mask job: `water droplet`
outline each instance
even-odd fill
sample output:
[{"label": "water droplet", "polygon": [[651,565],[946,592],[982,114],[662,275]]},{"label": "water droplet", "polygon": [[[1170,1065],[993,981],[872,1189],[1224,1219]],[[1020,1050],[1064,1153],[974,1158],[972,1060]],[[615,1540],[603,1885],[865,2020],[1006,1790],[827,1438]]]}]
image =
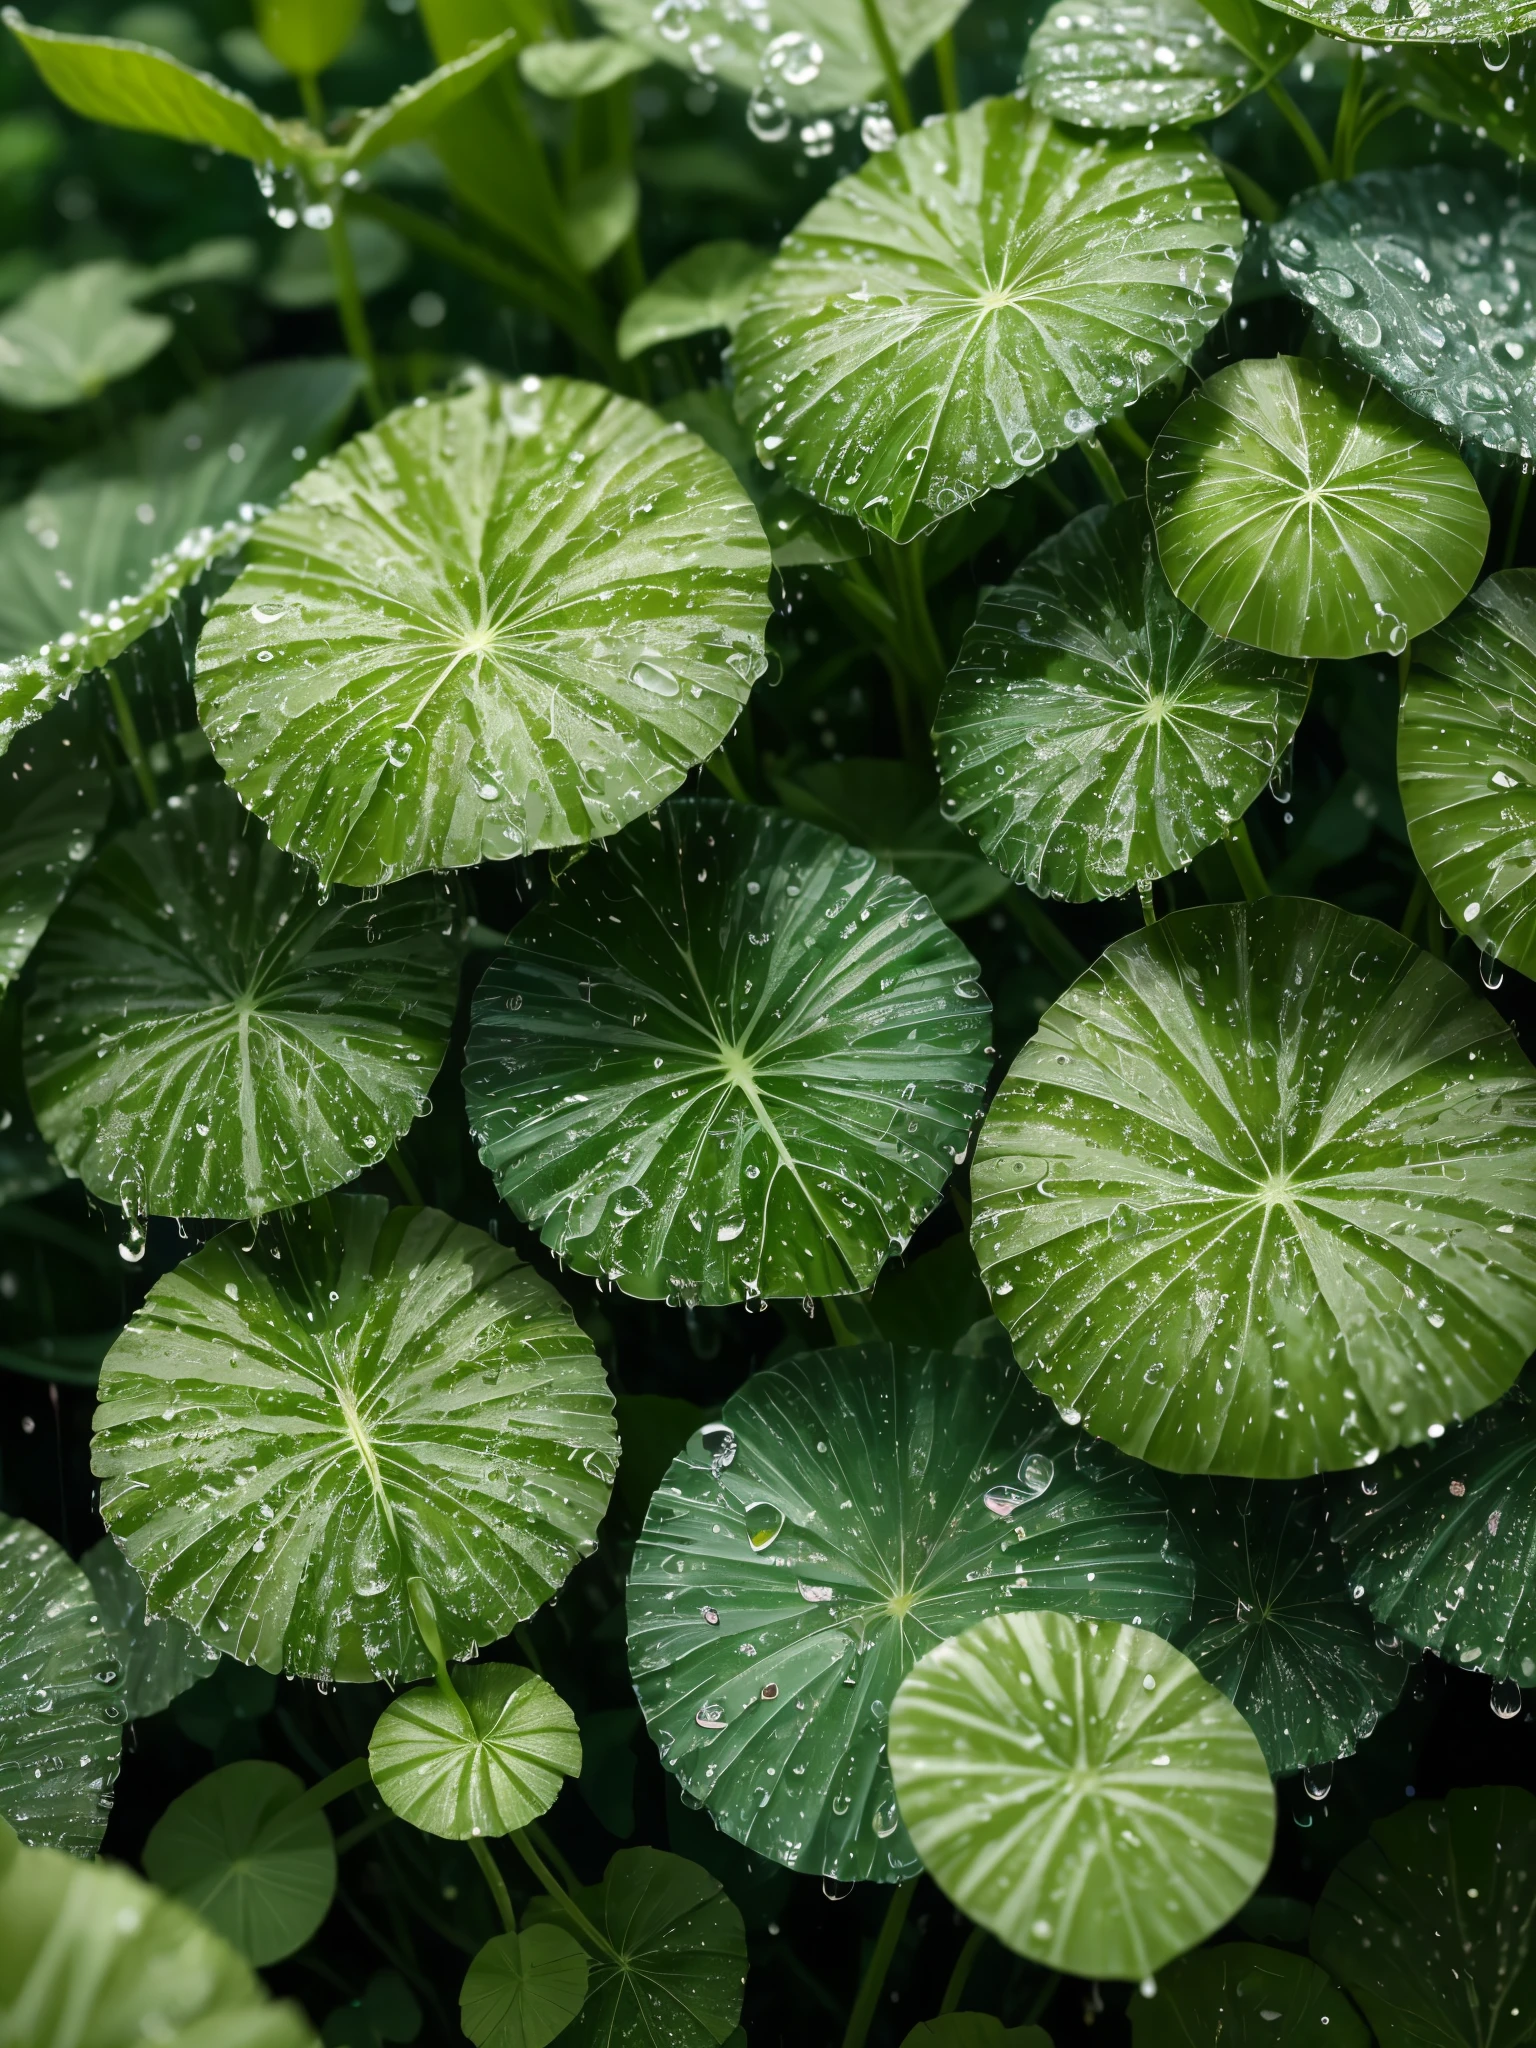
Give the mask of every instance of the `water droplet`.
[{"label": "water droplet", "polygon": [[752,1549],[756,1552],[764,1551],[773,1544],[782,1530],[785,1520],[784,1512],[774,1504],[766,1502],[751,1502],[744,1509],[747,1538]]},{"label": "water droplet", "polygon": [[1332,1760],[1308,1765],[1301,1773],[1304,1792],[1309,1799],[1318,1802],[1326,1800],[1332,1789],[1334,1770],[1334,1764]]},{"label": "water droplet", "polygon": [[719,1730],[726,1725],[726,1711],[722,1704],[715,1702],[705,1702],[697,1711],[695,1717],[696,1725],[705,1730]]},{"label": "water droplet", "polygon": [[1493,1683],[1490,1692],[1490,1708],[1494,1715],[1502,1720],[1513,1720],[1520,1715],[1523,1705],[1523,1698],[1520,1686],[1512,1679],[1504,1678]]},{"label": "water droplet", "polygon": [[1049,1490],[1054,1477],[1054,1462],[1050,1455],[1042,1452],[1031,1452],[1021,1461],[1018,1471],[1019,1484],[1030,1497],[1039,1497]]},{"label": "water droplet", "polygon": [[734,1462],[738,1447],[734,1432],[724,1423],[705,1424],[700,1432],[703,1447],[709,1458],[711,1475],[716,1478]]}]

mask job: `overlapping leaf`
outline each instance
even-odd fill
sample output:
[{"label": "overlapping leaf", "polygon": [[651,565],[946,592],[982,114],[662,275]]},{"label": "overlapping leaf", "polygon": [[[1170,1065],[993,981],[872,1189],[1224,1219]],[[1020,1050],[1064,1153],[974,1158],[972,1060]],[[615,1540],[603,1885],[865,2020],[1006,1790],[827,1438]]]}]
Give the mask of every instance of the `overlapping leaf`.
[{"label": "overlapping leaf", "polygon": [[454,1681],[456,1699],[435,1688],[420,1688],[391,1702],[375,1727],[369,1746],[370,1769],[382,1797],[395,1812],[426,1832],[456,1840],[502,1835],[525,1826],[551,1807],[564,1779],[580,1773],[582,1756],[574,1715],[551,1686],[530,1672],[502,1664],[462,1669]]},{"label": "overlapping leaf", "polygon": [[1491,52],[1506,51],[1510,36],[1536,27],[1536,9],[1531,0],[1273,0],[1273,4],[1305,23],[1310,31],[1362,43],[1488,43]]},{"label": "overlapping leaf", "polygon": [[1272,2048],[1370,2048],[1370,2037],[1357,2011],[1324,1971],[1304,1958],[1279,1949],[1246,1942],[1227,1942],[1186,1955],[1159,1976],[1154,1997],[1131,2001],[1132,2048]]},{"label": "overlapping leaf", "polygon": [[1389,84],[1412,105],[1448,126],[1459,126],[1491,141],[1522,164],[1536,146],[1536,111],[1530,91],[1532,59],[1536,46],[1528,35],[1508,40],[1506,60],[1495,68],[1487,59],[1500,56],[1500,44],[1492,43],[1486,53],[1476,46],[1429,47],[1407,43],[1377,53]]},{"label": "overlapping leaf", "polygon": [[479,1951],[466,1974],[460,1997],[461,2020],[465,2036],[478,2048],[544,2048],[575,2019],[584,2003],[589,1973],[588,1958],[574,1936],[563,1926],[550,1923],[496,1936]]},{"label": "overlapping leaf", "polygon": [[1289,60],[1307,39],[1304,28],[1257,0],[1226,0],[1209,10],[1196,0],[1075,1],[1047,7],[1028,45],[1021,83],[1034,106],[1057,120],[1096,129],[1156,129],[1210,120],[1230,110]]},{"label": "overlapping leaf", "polygon": [[111,788],[93,732],[85,723],[64,716],[37,727],[0,756],[0,993],[14,980],[88,858],[110,807]]},{"label": "overlapping leaf", "polygon": [[194,1684],[207,1677],[220,1658],[217,1650],[201,1642],[179,1620],[146,1614],[144,1588],[136,1572],[111,1537],[104,1537],[84,1553],[79,1562],[95,1593],[98,1613],[112,1641],[112,1656],[122,1669],[121,1692],[125,1720],[132,1720],[157,1713]]}]

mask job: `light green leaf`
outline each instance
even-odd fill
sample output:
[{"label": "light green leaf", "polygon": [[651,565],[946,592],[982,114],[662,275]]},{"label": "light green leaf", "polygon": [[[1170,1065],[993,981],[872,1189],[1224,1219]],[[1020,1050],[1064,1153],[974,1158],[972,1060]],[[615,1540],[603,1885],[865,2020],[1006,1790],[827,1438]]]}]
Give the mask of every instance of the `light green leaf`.
[{"label": "light green leaf", "polygon": [[1516,2048],[1536,2033],[1536,1955],[1531,1926],[1531,1875],[1536,1852],[1536,1800],[1524,1789],[1497,1787],[1454,1791],[1443,1801],[1422,1800],[1372,1825],[1369,1838],[1345,1856],[1329,1878],[1312,1919],[1311,1952],[1347,1989],[1364,2011],[1382,2048]]},{"label": "light green leaf", "polygon": [[1272,0],[1274,4],[1306,25],[1309,32],[1370,44],[1486,42],[1495,54],[1507,48],[1509,36],[1536,27],[1536,7],[1531,0],[1426,0],[1343,0]]},{"label": "light green leaf", "polygon": [[901,2048],[1052,2048],[1050,2037],[1037,2025],[1005,2028],[1002,2021],[991,2015],[963,2012],[953,2012],[940,2018],[919,2025],[905,2037]]},{"label": "light green leaf", "polygon": [[1323,1970],[1302,1957],[1253,1943],[1228,1942],[1181,1957],[1158,1981],[1154,1998],[1132,1998],[1132,2048],[1246,2048],[1365,2048],[1370,2048],[1370,2036],[1354,2007]]},{"label": "light green leaf", "polygon": [[222,1234],[153,1287],[104,1365],[93,1450],[105,1521],[147,1586],[153,1612],[174,1615],[230,1656],[316,1678],[422,1677],[430,1666],[405,1603],[406,1580],[419,1575],[433,1591],[449,1655],[465,1657],[535,1611],[589,1549],[610,1491],[616,1448],[610,1397],[591,1348],[554,1290],[486,1236],[433,1210],[387,1210],[381,1198],[346,1196]]},{"label": "light green leaf", "polygon": [[[641,405],[585,383],[529,378],[402,410],[310,473],[254,536],[243,575],[214,609],[199,646],[198,708],[225,772],[283,845],[316,864],[325,879],[366,883],[602,837],[653,806],[727,735],[763,665],[770,557],[752,508],[721,458]],[[339,775],[335,736],[345,731],[345,772]],[[395,507],[385,536],[377,507]]]},{"label": "light green leaf", "polygon": [[[1508,59],[1497,69],[1492,69],[1477,46],[1428,47],[1405,44],[1376,52],[1379,78],[1431,119],[1476,132],[1522,163],[1536,151],[1536,108],[1531,101],[1530,84],[1536,39],[1525,37],[1510,40]],[[1479,260],[1467,249],[1469,264]]]},{"label": "light green leaf", "polygon": [[505,1835],[539,1817],[554,1803],[564,1778],[580,1774],[582,1752],[574,1716],[562,1698],[541,1678],[505,1663],[459,1669],[454,1679],[457,1702],[434,1687],[419,1688],[391,1702],[375,1726],[368,1751],[374,1783],[390,1809],[423,1831],[453,1840]]},{"label": "light green leaf", "polygon": [[1038,468],[1185,363],[1229,302],[1243,225],[1229,186],[1203,148],[1187,136],[1081,141],[1014,98],[985,101],[907,136],[812,208],[775,257],[734,338],[737,411],[764,457],[801,491],[904,542],[963,505]]},{"label": "light green leaf", "polygon": [[556,99],[579,99],[604,91],[651,64],[651,53],[609,35],[567,40],[549,40],[528,45],[519,53],[519,68],[523,79],[546,97]]},{"label": "light green leaf", "polygon": [[1179,407],[1158,437],[1148,469],[1147,493],[1163,568],[1178,598],[1218,633],[1283,655],[1340,659],[1375,651],[1397,652],[1452,610],[1480,572],[1489,531],[1488,513],[1471,474],[1442,438],[1362,373],[1340,363],[1281,357],[1238,362],[1217,373]]},{"label": "light green leaf", "polygon": [[272,1964],[302,1947],[324,1922],[336,1890],[336,1850],[324,1811],[295,1805],[305,1789],[296,1774],[274,1763],[252,1760],[233,1763],[207,1775],[170,1803],[149,1834],[142,1854],[145,1873],[167,1894],[182,1901],[254,1965]]},{"label": "light green leaf", "polygon": [[1095,129],[1158,129],[1214,119],[1238,104],[1290,60],[1307,40],[1306,29],[1255,0],[1227,0],[1235,34],[1196,0],[1076,0],[1047,7],[1029,42],[1021,82],[1035,108],[1058,120]]},{"label": "light green leaf", "polygon": [[745,804],[683,800],[589,855],[551,901],[524,919],[479,985],[464,1080],[471,1125],[503,1197],[577,1271],[605,1274],[630,1294],[711,1303],[862,1291],[937,1202],[981,1107],[989,1007],[970,955],[909,884],[829,834]]},{"label": "light green leaf", "polygon": [[494,1937],[477,1953],[466,1975],[460,1995],[460,2015],[464,2033],[476,2048],[544,2048],[577,2017],[585,2000],[589,1973],[588,1957],[572,1934],[558,1924],[543,1924]]},{"label": "light green leaf", "polygon": [[145,293],[146,272],[116,259],[105,259],[45,278],[0,317],[0,401],[23,410],[46,411],[69,406],[94,397],[109,383],[127,375],[156,355],[173,334],[173,322],[162,314],[137,312],[134,302]]},{"label": "light green leaf", "polygon": [[579,178],[570,193],[566,210],[567,240],[578,270],[587,275],[609,260],[635,230],[639,215],[640,186],[632,171],[621,165],[610,165]]},{"label": "light green leaf", "polygon": [[1452,971],[1385,926],[1303,898],[1184,911],[1115,943],[1047,1013],[994,1099],[973,1166],[974,1243],[994,1304],[1035,1382],[1095,1433],[1170,1469],[1285,1478],[1362,1463],[1485,1406],[1512,1382],[1536,1342],[1536,1210],[1529,1120],[1536,1111],[1536,1075],[1506,1024]]},{"label": "light green leaf", "polygon": [[1258,1743],[1233,1706],[1162,1638],[1132,1627],[1050,1613],[1008,1613],[990,1618],[929,1652],[905,1681],[891,1709],[890,1755],[902,1815],[931,1875],[954,1903],[1013,1950],[1049,1967],[1083,1976],[1142,1979],[1225,1923],[1257,1885],[1271,1857],[1275,1799]]},{"label": "light green leaf", "polygon": [[324,71],[343,53],[355,34],[363,11],[362,0],[254,0],[255,22],[262,41],[277,63],[290,74],[312,78]]},{"label": "light green leaf", "polygon": [[205,1677],[219,1660],[219,1651],[203,1644],[175,1618],[146,1615],[143,1583],[111,1537],[104,1537],[84,1553],[79,1562],[95,1593],[98,1613],[112,1640],[113,1656],[122,1668],[122,1702],[125,1720],[134,1720],[162,1711],[171,1701]]},{"label": "light green leaf", "polygon": [[[387,151],[426,137],[467,97],[513,56],[519,44],[519,30],[511,27],[397,91],[387,103],[364,114],[344,144],[342,159],[349,167],[365,164]],[[298,0],[298,5],[307,7],[311,0]]]},{"label": "light green leaf", "polygon": [[[293,311],[336,304],[336,286],[326,232],[301,226],[284,236],[276,262],[261,281],[261,296],[270,304]],[[386,289],[403,275],[411,260],[409,246],[391,229],[365,215],[347,215],[345,229],[359,291],[365,299]]]},{"label": "light green leaf", "polygon": [[701,243],[666,268],[628,303],[616,334],[620,357],[626,361],[669,341],[719,329],[733,333],[770,260],[767,254],[738,239]]},{"label": "light green leaf", "polygon": [[[123,1712],[120,1663],[101,1620],[91,1582],[52,1539],[28,1521],[0,1514],[0,1813],[24,1843],[56,1847],[81,1857],[95,1854],[105,1829],[119,1766]],[[0,1959],[0,2016],[4,2010],[4,1963]]]},{"label": "light green leaf", "polygon": [[107,844],[41,943],[25,1023],[28,1085],[41,1130],[69,1171],[132,1217],[148,1212],[234,1219],[283,1207],[342,1184],[382,1156],[420,1113],[447,1046],[457,990],[453,891],[440,879],[421,877],[378,897],[322,892],[313,872],[278,852],[224,784],[205,783]]},{"label": "light green leaf", "polygon": [[0,757],[0,992],[16,978],[89,857],[97,834],[105,823],[111,799],[111,783],[102,764],[94,733],[87,723],[62,714],[35,728]]},{"label": "light green leaf", "polygon": [[653,1497],[630,1573],[626,1603],[634,1687],[666,1766],[724,1832],[775,1861],[838,1879],[895,1882],[920,1868],[898,1816],[885,1750],[887,1708],[903,1678],[926,1649],[1003,1608],[1063,1607],[1169,1631],[1186,1618],[1193,1574],[1184,1555],[1169,1545],[1167,1519],[1154,1487],[1128,1462],[1064,1429],[1004,1356],[965,1357],[874,1345],[804,1355],[753,1377],[680,1455]]},{"label": "light green leaf", "polygon": [[1091,901],[1170,874],[1216,840],[1259,794],[1300,722],[1310,688],[1310,665],[1224,641],[1176,600],[1159,563],[1145,509],[1135,502],[1083,513],[1034,552],[1003,587],[986,591],[940,701],[933,734],[950,819],[974,832],[986,854],[1038,895]]},{"label": "light green leaf", "polygon": [[834,514],[772,476],[755,457],[751,441],[734,416],[729,397],[719,383],[705,389],[684,391],[661,406],[665,418],[680,421],[726,459],[754,504],[769,541],[775,568],[833,564],[869,555],[870,543],[866,529],[852,516]]}]

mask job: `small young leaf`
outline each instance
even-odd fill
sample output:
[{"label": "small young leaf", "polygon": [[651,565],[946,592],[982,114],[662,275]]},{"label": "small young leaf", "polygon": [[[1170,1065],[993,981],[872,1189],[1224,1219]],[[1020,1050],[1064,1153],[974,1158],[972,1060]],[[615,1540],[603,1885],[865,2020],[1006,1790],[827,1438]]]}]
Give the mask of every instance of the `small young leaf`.
[{"label": "small young leaf", "polygon": [[700,244],[670,265],[630,301],[620,321],[617,336],[620,357],[626,361],[668,341],[718,329],[735,332],[749,299],[771,258],[745,242],[730,240]]},{"label": "small young leaf", "polygon": [[1291,58],[1308,38],[1304,28],[1268,8],[1240,0],[1227,11],[1248,17],[1246,47],[1198,0],[1074,0],[1047,7],[1029,42],[1021,82],[1035,108],[1058,120],[1099,130],[1158,129],[1214,119],[1237,105]]},{"label": "small young leaf", "polygon": [[423,1831],[452,1840],[499,1836],[524,1827],[547,1811],[559,1793],[563,1778],[580,1774],[581,1748],[574,1716],[554,1688],[530,1672],[505,1664],[461,1668],[454,1677],[458,1703],[430,1685],[393,1700],[377,1722],[368,1747],[373,1780],[389,1808]]},{"label": "small young leaf", "polygon": [[476,2048],[544,2048],[575,2019],[585,2001],[589,1975],[588,1955],[562,1924],[529,1925],[519,1933],[502,1933],[486,1943],[472,1961],[459,1996],[462,2030]]},{"label": "small young leaf", "polygon": [[1368,2031],[1347,1998],[1318,1965],[1282,1950],[1245,1942],[1228,1942],[1184,1956],[1158,1977],[1155,1996],[1131,1999],[1132,2048],[1215,2048],[1371,2048]]},{"label": "small young leaf", "polygon": [[530,44],[519,52],[519,69],[525,81],[549,99],[578,99],[602,92],[651,64],[652,53],[610,35],[571,40],[550,40]]},{"label": "small young leaf", "polygon": [[571,253],[579,271],[586,275],[598,269],[615,254],[635,229],[639,217],[640,187],[632,171],[621,165],[611,165],[581,177],[571,191],[566,209],[567,233]]},{"label": "small young leaf", "polygon": [[206,1677],[219,1660],[219,1651],[204,1644],[176,1618],[146,1615],[144,1585],[113,1539],[105,1536],[82,1555],[79,1565],[92,1584],[101,1620],[112,1638],[113,1655],[122,1668],[122,1701],[125,1720],[130,1721],[160,1712],[176,1698]]},{"label": "small young leaf", "polygon": [[30,731],[0,757],[0,993],[5,990],[20,972],[48,923],[82,871],[108,813],[112,790],[90,725],[63,712]]},{"label": "small young leaf", "polygon": [[324,71],[343,53],[355,34],[362,14],[362,0],[254,0],[255,22],[262,41],[277,63],[292,75],[312,78]]},{"label": "small young leaf", "polygon": [[[465,99],[515,54],[521,32],[511,27],[396,92],[387,103],[364,114],[348,138],[341,155],[348,166],[360,166],[389,151],[427,136]],[[310,0],[298,0],[299,5],[308,7]]]},{"label": "small young leaf", "polygon": [[116,259],[104,259],[44,279],[0,318],[0,401],[22,410],[47,412],[94,398],[106,385],[133,372],[159,352],[173,333],[173,322],[162,314],[136,311],[135,301],[146,293],[148,272]]}]

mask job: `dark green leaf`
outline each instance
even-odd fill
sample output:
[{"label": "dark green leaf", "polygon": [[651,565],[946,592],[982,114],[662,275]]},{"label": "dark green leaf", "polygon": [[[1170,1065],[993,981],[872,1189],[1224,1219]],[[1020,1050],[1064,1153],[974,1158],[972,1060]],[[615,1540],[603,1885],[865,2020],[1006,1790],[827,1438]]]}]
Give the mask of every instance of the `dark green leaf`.
[{"label": "dark green leaf", "polygon": [[576,1776],[581,1768],[581,1746],[571,1709],[545,1680],[508,1664],[461,1668],[456,1677],[457,1703],[434,1687],[419,1688],[391,1702],[376,1725],[368,1748],[372,1778],[388,1807],[423,1831],[454,1840],[505,1835],[539,1817],[554,1803],[564,1777]]},{"label": "dark green leaf", "polygon": [[1404,44],[1376,53],[1387,84],[1433,120],[1470,130],[1491,141],[1522,164],[1536,149],[1536,110],[1531,101],[1530,80],[1536,41],[1525,36],[1511,41],[1506,62],[1492,69],[1479,46],[1426,47]]},{"label": "dark green leaf", "polygon": [[1214,119],[1239,103],[1294,56],[1308,37],[1300,25],[1254,0],[1229,0],[1223,12],[1234,17],[1235,36],[1197,0],[1076,0],[1047,7],[1029,42],[1021,83],[1036,109],[1056,119],[1096,129],[1157,129]]},{"label": "dark green leaf", "polygon": [[89,857],[110,806],[111,788],[93,731],[85,721],[57,715],[17,740],[0,759],[0,992],[15,979]]},{"label": "dark green leaf", "polygon": [[183,1692],[209,1675],[210,1667],[218,1662],[220,1652],[200,1642],[185,1625],[173,1618],[146,1615],[143,1583],[111,1537],[104,1537],[84,1553],[79,1564],[91,1583],[101,1619],[112,1640],[113,1658],[122,1668],[122,1702],[125,1719],[133,1720],[159,1712]]},{"label": "dark green leaf", "polygon": [[466,1975],[460,1995],[460,2013],[464,2033],[476,2048],[544,2048],[577,2017],[585,2000],[589,1974],[588,1956],[572,1934],[559,1924],[542,1924],[494,1937],[478,1952]]},{"label": "dark green leaf", "polygon": [[620,356],[626,361],[669,341],[719,329],[735,332],[748,300],[771,260],[766,253],[738,240],[702,243],[671,264],[629,302],[619,324],[617,336]]},{"label": "dark green leaf", "polygon": [[1229,1942],[1184,1956],[1159,1978],[1153,1998],[1132,1998],[1132,2048],[1282,2048],[1370,2048],[1370,2037],[1356,2010],[1323,1970],[1300,1956],[1248,1943]]},{"label": "dark green leaf", "polygon": [[1052,2048],[1050,2037],[1040,2028],[1033,2025],[1006,2029],[1002,2021],[990,2015],[961,2012],[954,2013],[919,2025],[905,2037],[901,2048]]}]

